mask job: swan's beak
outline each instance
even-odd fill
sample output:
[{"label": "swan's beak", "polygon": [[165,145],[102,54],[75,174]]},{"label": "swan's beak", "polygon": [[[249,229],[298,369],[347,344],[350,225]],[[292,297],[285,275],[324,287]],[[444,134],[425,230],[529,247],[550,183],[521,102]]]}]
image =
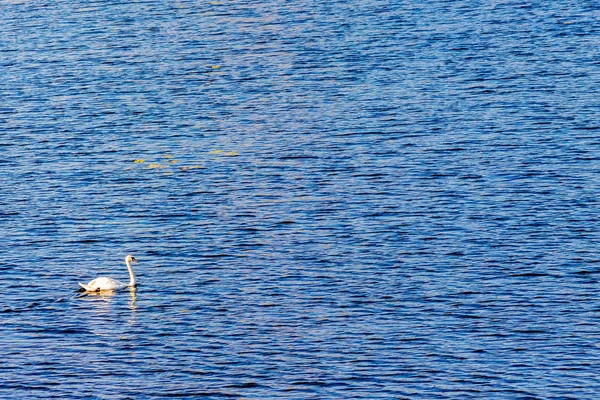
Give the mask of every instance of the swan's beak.
[{"label": "swan's beak", "polygon": [[136,263],[140,263],[139,262],[136,258],[132,257],[132,261]]}]

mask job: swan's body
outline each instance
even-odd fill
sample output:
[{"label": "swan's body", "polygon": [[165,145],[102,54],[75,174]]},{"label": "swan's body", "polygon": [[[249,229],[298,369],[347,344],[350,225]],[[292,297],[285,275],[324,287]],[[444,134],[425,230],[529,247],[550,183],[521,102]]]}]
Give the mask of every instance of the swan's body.
[{"label": "swan's body", "polygon": [[136,287],[136,281],[131,262],[139,263],[132,255],[127,255],[125,259],[126,265],[128,269],[130,277],[130,281],[128,285],[108,277],[100,277],[95,279],[91,281],[87,284],[79,283],[79,284],[84,290],[88,292],[111,291],[122,289],[128,287]]}]

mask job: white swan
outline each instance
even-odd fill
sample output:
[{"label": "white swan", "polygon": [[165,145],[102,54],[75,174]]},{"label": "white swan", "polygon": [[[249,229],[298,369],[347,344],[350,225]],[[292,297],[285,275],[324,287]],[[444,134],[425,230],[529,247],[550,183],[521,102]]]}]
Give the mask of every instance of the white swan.
[{"label": "white swan", "polygon": [[131,266],[131,262],[139,263],[137,259],[131,255],[126,255],[125,262],[129,272],[130,278],[129,284],[123,283],[108,277],[99,277],[89,282],[87,285],[82,283],[78,283],[84,290],[88,292],[111,291],[120,289],[128,287],[136,287],[136,281],[134,272]]}]

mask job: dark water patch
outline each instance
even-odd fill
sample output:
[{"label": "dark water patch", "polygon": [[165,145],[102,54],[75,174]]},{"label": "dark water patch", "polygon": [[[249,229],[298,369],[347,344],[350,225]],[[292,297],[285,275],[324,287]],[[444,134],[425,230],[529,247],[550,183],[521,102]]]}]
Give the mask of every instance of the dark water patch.
[{"label": "dark water patch", "polygon": [[177,398],[181,397],[186,398],[192,397],[211,398],[239,398],[239,394],[235,394],[218,391],[209,391],[211,390],[203,391],[190,390],[188,391],[179,391],[175,391],[163,392],[158,392],[157,395],[161,397],[170,398]]}]

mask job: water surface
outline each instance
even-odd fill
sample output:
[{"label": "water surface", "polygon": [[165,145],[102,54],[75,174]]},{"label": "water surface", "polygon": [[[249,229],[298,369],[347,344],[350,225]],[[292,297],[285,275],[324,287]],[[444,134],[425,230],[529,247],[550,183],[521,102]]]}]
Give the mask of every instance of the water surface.
[{"label": "water surface", "polygon": [[[598,252],[600,90],[598,8],[591,2],[384,2],[115,2],[16,1],[0,3],[0,360],[0,398],[148,398],[185,397],[270,399],[379,398],[442,399],[489,398],[595,399],[600,391],[596,367],[600,361]],[[129,252],[137,257],[138,290],[80,297],[76,285],[103,274],[127,280],[123,259]]]}]

